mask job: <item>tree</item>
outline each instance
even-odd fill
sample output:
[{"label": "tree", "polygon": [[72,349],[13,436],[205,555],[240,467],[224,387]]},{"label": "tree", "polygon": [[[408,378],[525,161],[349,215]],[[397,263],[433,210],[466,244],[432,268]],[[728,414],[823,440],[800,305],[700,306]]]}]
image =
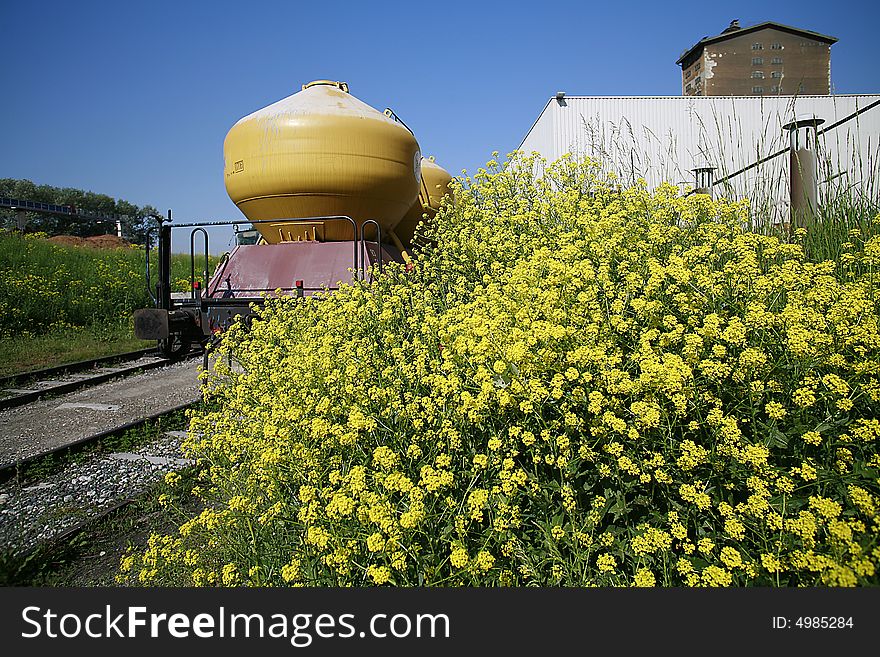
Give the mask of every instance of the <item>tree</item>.
[{"label": "tree", "polygon": [[[122,199],[117,200],[107,195],[68,187],[60,188],[47,185],[37,185],[29,180],[2,178],[0,182],[0,196],[23,200],[75,207],[78,212],[111,216],[107,221],[88,221],[65,214],[26,213],[28,220],[26,230],[30,232],[42,231],[52,235],[67,234],[79,236],[89,236],[109,233],[116,234],[116,219],[121,223],[123,237],[134,243],[144,243],[147,230],[154,223],[146,218],[159,212],[151,205],[141,207]],[[0,209],[0,227],[13,230],[17,224],[16,212]]]}]

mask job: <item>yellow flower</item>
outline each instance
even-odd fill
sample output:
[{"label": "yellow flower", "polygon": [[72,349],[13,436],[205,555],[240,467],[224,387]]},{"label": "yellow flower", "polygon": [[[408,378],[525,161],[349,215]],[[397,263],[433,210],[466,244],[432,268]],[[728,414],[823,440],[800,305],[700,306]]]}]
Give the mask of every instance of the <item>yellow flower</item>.
[{"label": "yellow flower", "polygon": [[494,558],[489,552],[482,550],[477,553],[474,562],[474,566],[476,570],[485,573],[491,569],[495,562]]},{"label": "yellow flower", "polygon": [[636,571],[633,585],[637,587],[654,587],[656,584],[656,580],[654,575],[648,568],[641,568]]},{"label": "yellow flower", "polygon": [[[201,381],[208,404],[193,413],[184,448],[198,464],[199,511],[167,536],[158,535],[127,565],[124,580],[159,585],[221,584],[346,586],[375,585],[602,585],[615,584],[807,586],[875,582],[880,561],[878,505],[874,470],[879,467],[880,331],[876,309],[880,282],[880,223],[858,215],[848,259],[818,251],[809,231],[793,242],[749,228],[761,222],[748,202],[681,194],[676,185],[629,186],[600,172],[610,164],[565,157],[554,163],[518,154],[450,183],[454,200],[421,226],[410,270],[390,263],[374,275],[309,299],[265,298],[251,320],[228,327]],[[34,308],[54,308],[47,277],[36,268],[0,266],[0,282]],[[89,309],[134,262],[95,276],[57,275]],[[5,321],[23,322],[25,304],[9,303]],[[561,551],[548,556],[548,539]]]},{"label": "yellow flower", "polygon": [[236,586],[240,581],[240,577],[235,564],[230,563],[223,566],[221,578],[224,586]]},{"label": "yellow flower", "polygon": [[457,568],[463,568],[467,565],[469,558],[466,550],[461,547],[455,547],[452,551],[450,558],[450,561],[453,566]]},{"label": "yellow flower", "polygon": [[804,442],[811,445],[819,445],[822,440],[821,436],[818,432],[814,431],[810,431],[804,433],[801,437]]},{"label": "yellow flower", "polygon": [[726,546],[721,549],[720,556],[721,561],[729,568],[733,569],[743,566],[742,558],[740,554],[736,549],[729,546]]},{"label": "yellow flower", "polygon": [[372,580],[374,584],[379,585],[387,583],[391,580],[391,572],[389,568],[385,566],[378,566],[374,564],[367,567],[367,574]]},{"label": "yellow flower", "polygon": [[367,547],[370,552],[379,552],[384,548],[385,544],[385,538],[381,533],[377,532],[370,535],[367,540]]},{"label": "yellow flower", "polygon": [[726,587],[732,585],[732,575],[724,569],[713,565],[709,565],[701,573],[700,580],[703,586],[714,587]]},{"label": "yellow flower", "polygon": [[606,573],[616,571],[617,563],[615,556],[605,553],[598,556],[597,561],[597,566],[600,572]]},{"label": "yellow flower", "polygon": [[780,404],[776,402],[768,402],[765,407],[765,411],[770,418],[778,420],[783,418],[787,415],[785,408]]}]

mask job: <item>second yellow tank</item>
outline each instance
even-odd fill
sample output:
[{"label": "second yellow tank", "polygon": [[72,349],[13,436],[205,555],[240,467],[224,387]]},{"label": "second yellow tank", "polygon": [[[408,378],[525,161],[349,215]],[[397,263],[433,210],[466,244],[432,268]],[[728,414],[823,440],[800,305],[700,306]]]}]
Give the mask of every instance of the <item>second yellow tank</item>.
[{"label": "second yellow tank", "polygon": [[411,245],[414,235],[415,229],[419,222],[423,220],[423,215],[427,215],[427,221],[432,220],[440,208],[443,197],[449,194],[449,187],[452,177],[445,169],[434,162],[434,157],[429,158],[422,158],[421,164],[422,184],[419,192],[419,196],[395,228],[395,233],[402,243]]}]

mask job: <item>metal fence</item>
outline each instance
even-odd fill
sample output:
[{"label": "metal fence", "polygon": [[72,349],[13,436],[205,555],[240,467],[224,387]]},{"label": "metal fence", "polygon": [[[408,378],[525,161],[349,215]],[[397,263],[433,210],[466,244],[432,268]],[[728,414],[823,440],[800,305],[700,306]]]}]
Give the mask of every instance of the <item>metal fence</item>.
[{"label": "metal fence", "polygon": [[539,153],[551,162],[566,153],[591,157],[629,184],[644,179],[650,188],[665,182],[677,183],[684,190],[699,185],[694,171],[710,169],[713,175],[711,189],[716,196],[750,199],[757,214],[775,223],[787,222],[791,212],[791,168],[789,159],[791,132],[785,127],[804,115],[821,119],[814,142],[818,204],[827,203],[840,196],[880,204],[880,95],[787,96],[763,97],[570,97],[559,94],[548,103],[520,145],[520,150]]}]

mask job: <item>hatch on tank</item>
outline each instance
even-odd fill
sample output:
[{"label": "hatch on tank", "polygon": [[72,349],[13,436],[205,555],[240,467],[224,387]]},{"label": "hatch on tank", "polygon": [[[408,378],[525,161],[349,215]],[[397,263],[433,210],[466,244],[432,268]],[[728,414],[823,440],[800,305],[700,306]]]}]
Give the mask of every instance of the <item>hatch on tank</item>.
[{"label": "hatch on tank", "polygon": [[248,228],[243,229],[236,223],[233,227],[235,241],[236,245],[247,245],[260,243],[261,238],[261,233],[252,225]]}]

